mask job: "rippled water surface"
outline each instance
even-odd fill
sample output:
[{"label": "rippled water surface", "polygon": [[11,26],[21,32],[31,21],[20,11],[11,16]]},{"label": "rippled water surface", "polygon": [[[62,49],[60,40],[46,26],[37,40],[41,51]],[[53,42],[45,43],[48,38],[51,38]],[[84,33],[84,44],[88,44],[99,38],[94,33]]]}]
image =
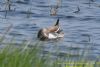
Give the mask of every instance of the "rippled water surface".
[{"label": "rippled water surface", "polygon": [[[60,7],[58,9],[57,16],[50,16],[50,11],[51,7],[49,6],[55,5],[56,1],[52,0],[53,1],[45,0],[23,0],[20,2],[19,2],[16,0],[12,0],[12,5],[11,7],[12,11],[9,11],[5,20],[5,2],[4,0],[0,0],[0,36],[2,36],[6,33],[6,40],[4,41],[8,42],[12,40],[13,37],[15,39],[17,43],[20,43],[22,41],[26,41],[30,39],[32,39],[32,43],[37,42],[37,33],[40,28],[47,27],[54,24],[59,17],[60,21],[61,27],[63,30],[65,35],[63,39],[59,40],[52,41],[48,41],[44,42],[44,53],[49,52],[51,52],[53,56],[63,56],[68,54],[72,56],[72,57],[76,57],[82,55],[83,53],[86,54],[87,58],[94,59],[100,55],[100,0],[95,0],[95,2],[91,2],[90,6],[88,3],[90,1],[86,0],[62,0]],[[11,24],[12,26],[11,30],[7,33],[6,32],[7,28],[10,26]],[[77,13],[74,12],[77,11],[77,7],[81,8],[79,9],[81,10]],[[29,18],[27,18],[28,16],[27,12],[28,13],[29,9],[30,11]],[[57,53],[59,49],[59,54],[57,54]]]}]

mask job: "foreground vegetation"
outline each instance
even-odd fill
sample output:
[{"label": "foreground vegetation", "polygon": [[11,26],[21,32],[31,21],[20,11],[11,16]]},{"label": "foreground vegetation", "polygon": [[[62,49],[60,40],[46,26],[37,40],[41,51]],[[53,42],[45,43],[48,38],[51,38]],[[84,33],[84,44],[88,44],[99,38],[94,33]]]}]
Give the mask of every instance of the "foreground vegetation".
[{"label": "foreground vegetation", "polygon": [[92,62],[93,61],[86,61],[82,60],[78,61],[77,62],[68,60],[67,62],[62,62],[62,61],[58,59],[54,60],[50,60],[50,54],[49,54],[46,56],[42,56],[41,54],[41,50],[38,44],[37,43],[34,47],[26,49],[25,48],[21,49],[23,48],[17,48],[14,46],[13,45],[7,46],[6,47],[1,49],[0,52],[0,67],[99,67],[100,65],[100,63],[96,61]]}]

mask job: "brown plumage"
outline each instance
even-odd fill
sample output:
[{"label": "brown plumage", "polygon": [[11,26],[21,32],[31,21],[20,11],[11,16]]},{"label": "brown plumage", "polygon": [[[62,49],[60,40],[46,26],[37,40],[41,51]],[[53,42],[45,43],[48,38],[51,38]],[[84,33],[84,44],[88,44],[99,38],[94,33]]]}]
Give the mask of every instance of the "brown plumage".
[{"label": "brown plumage", "polygon": [[59,29],[59,19],[57,19],[57,21],[55,25],[48,28],[47,27],[48,32],[57,32]]}]

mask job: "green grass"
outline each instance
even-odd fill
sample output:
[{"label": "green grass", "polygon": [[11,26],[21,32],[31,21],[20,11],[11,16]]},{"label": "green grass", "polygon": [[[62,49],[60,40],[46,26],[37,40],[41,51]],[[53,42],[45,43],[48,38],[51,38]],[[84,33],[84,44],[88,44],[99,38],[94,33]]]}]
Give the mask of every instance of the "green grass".
[{"label": "green grass", "polygon": [[39,46],[38,45],[37,43],[34,47],[27,49],[23,50],[22,48],[16,48],[15,46],[11,45],[4,48],[0,50],[0,67],[99,67],[100,64],[96,62],[88,61],[81,60],[76,62],[72,61],[63,62],[59,60],[54,60],[56,61],[53,60],[51,61],[49,56],[51,55],[49,53],[48,56],[44,57],[40,56],[41,50]]},{"label": "green grass", "polygon": [[38,57],[38,51],[39,53],[38,49],[34,48],[25,50],[24,51],[19,48],[16,48],[14,47],[9,46],[1,50],[0,55],[0,67],[35,67],[33,66],[39,67],[43,64],[44,66],[43,60],[40,60],[42,59]]}]

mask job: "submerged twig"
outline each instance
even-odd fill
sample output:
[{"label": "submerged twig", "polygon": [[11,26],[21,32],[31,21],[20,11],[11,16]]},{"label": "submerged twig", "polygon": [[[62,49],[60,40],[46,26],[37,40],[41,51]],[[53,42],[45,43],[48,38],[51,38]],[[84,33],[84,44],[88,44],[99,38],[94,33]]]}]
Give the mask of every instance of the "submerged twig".
[{"label": "submerged twig", "polygon": [[50,11],[50,15],[53,16],[57,15],[58,9],[59,8],[61,4],[61,0],[57,0],[57,1],[56,5],[52,6],[49,7],[51,7]]},{"label": "submerged twig", "polygon": [[79,13],[80,11],[80,9],[78,5],[77,7],[77,11],[72,12],[75,13]]},{"label": "submerged twig", "polygon": [[89,0],[89,7],[91,7],[91,0]]},{"label": "submerged twig", "polygon": [[89,7],[91,7],[92,2],[95,2],[95,0],[89,0]]},{"label": "submerged twig", "polygon": [[57,11],[58,8],[56,7],[51,7],[50,14],[52,16],[58,15],[57,14],[58,9]]},{"label": "submerged twig", "polygon": [[5,12],[5,19],[6,19],[8,11],[6,9]]},{"label": "submerged twig", "polygon": [[5,19],[7,17],[8,11],[12,10],[11,9],[11,1],[10,0],[6,0],[5,5],[6,3],[5,10]]},{"label": "submerged twig", "polygon": [[11,9],[11,1],[10,0],[6,0],[6,10],[10,11]]},{"label": "submerged twig", "polygon": [[91,0],[91,2],[95,2],[95,0]]},{"label": "submerged twig", "polygon": [[61,0],[57,0],[57,7],[58,9],[61,5]]},{"label": "submerged twig", "polygon": [[28,9],[27,14],[27,18],[30,18],[31,14],[32,14],[31,9],[32,8]]}]

